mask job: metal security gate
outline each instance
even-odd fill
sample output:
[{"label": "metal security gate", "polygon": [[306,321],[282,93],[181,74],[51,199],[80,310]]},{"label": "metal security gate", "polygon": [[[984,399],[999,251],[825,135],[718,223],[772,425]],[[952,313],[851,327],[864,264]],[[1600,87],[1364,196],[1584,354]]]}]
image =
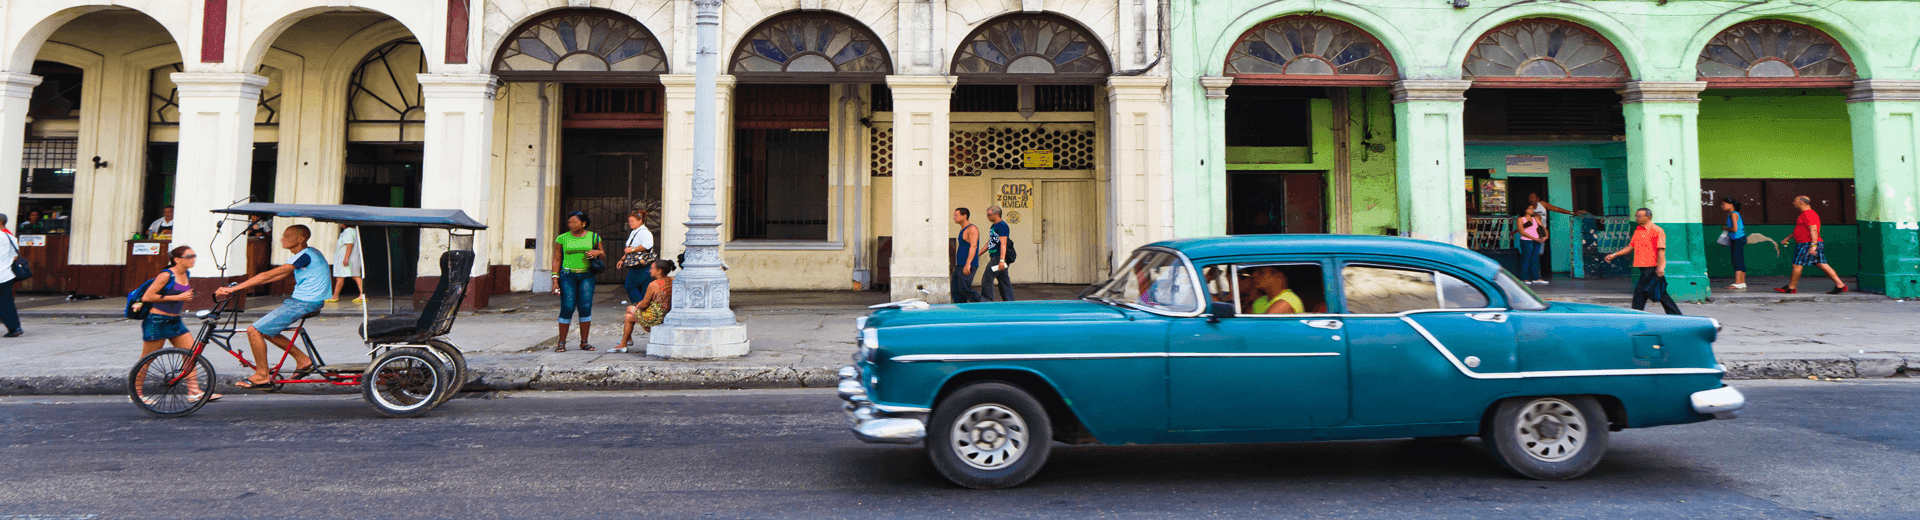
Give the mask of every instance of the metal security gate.
[{"label": "metal security gate", "polygon": [[[645,210],[648,215],[647,224],[658,240],[661,185],[660,144],[659,130],[569,130],[564,134],[563,195],[557,229],[541,239],[549,241],[564,229],[564,216],[574,211],[585,212],[591,221],[588,229],[601,235],[610,260],[616,258],[628,235],[626,215],[634,210]],[[609,269],[596,280],[600,283],[622,283],[625,270]],[[541,257],[543,267],[551,259]]]}]

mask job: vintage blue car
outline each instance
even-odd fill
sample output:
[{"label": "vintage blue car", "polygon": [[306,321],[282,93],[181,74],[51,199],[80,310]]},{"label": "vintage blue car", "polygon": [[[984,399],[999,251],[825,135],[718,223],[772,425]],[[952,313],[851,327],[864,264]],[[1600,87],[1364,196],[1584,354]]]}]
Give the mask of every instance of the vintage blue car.
[{"label": "vintage blue car", "polygon": [[1002,488],[1024,483],[1045,464],[1053,440],[1067,443],[1150,444],[1237,443],[1396,438],[1448,439],[1480,436],[1497,462],[1525,478],[1576,479],[1594,467],[1607,449],[1610,431],[1735,417],[1744,404],[1743,394],[1724,384],[1711,346],[1720,325],[1709,318],[1659,315],[1589,304],[1544,302],[1492,260],[1464,248],[1422,240],[1389,237],[1296,235],[1182,239],[1141,247],[1105,281],[1087,288],[1079,300],[938,305],[912,301],[889,304],[858,320],[859,348],[853,365],[841,368],[839,391],[857,439],[883,443],[924,443],[932,463],[948,479],[967,488]]}]

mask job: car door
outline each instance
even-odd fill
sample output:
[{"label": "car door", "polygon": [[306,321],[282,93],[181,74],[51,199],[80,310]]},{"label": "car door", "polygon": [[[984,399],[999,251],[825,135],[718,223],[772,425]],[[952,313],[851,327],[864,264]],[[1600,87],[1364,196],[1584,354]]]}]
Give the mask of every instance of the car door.
[{"label": "car door", "polygon": [[[1238,310],[1235,316],[1215,320],[1209,315],[1176,320],[1168,330],[1169,424],[1174,431],[1241,430],[1269,430],[1334,426],[1348,419],[1348,378],[1346,333],[1340,316],[1325,313],[1327,278],[1326,260],[1313,258],[1292,258],[1216,265],[1205,268],[1208,300],[1234,303]],[[1300,310],[1277,304],[1262,310],[1287,313],[1265,314],[1254,312],[1254,297],[1261,294],[1253,280],[1258,273],[1261,283],[1272,285],[1273,276],[1281,276],[1302,303]]]},{"label": "car door", "polygon": [[1513,327],[1506,309],[1494,307],[1497,301],[1476,277],[1439,266],[1342,258],[1339,280],[1345,321],[1350,338],[1353,423],[1360,425],[1381,425],[1478,421],[1487,404],[1518,389],[1518,368]]}]

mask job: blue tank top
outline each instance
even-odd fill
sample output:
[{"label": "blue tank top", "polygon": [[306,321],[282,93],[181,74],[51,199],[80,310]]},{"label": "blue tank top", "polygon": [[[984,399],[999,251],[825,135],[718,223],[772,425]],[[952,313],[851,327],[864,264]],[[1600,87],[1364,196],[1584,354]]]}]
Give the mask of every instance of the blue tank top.
[{"label": "blue tank top", "polygon": [[1729,235],[1729,239],[1738,239],[1747,237],[1744,228],[1744,218],[1734,219],[1738,212],[1728,213],[1726,226],[1734,229]]},{"label": "blue tank top", "polygon": [[959,246],[956,250],[955,255],[955,262],[956,266],[964,267],[973,265],[970,255],[973,251],[973,244],[965,239],[965,231],[976,227],[970,224],[967,227],[962,229],[957,238],[959,242]]}]

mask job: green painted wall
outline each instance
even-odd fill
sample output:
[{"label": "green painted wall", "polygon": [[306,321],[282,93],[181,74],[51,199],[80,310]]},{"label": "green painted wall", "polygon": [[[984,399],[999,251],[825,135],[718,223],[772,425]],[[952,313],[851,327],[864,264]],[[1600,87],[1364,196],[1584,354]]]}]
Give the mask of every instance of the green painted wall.
[{"label": "green painted wall", "polygon": [[1398,227],[1397,182],[1394,115],[1390,92],[1385,88],[1348,88],[1349,112],[1352,230],[1354,234],[1383,234]]},{"label": "green painted wall", "polygon": [[[1748,244],[1745,251],[1749,276],[1784,276],[1789,274],[1794,250],[1791,244],[1780,246],[1776,254],[1775,243],[1792,235],[1793,225],[1751,225],[1747,228],[1750,233],[1758,233],[1776,242]],[[1861,254],[1859,226],[1846,226],[1822,227],[1821,237],[1827,244],[1825,253],[1831,267],[1842,276],[1855,276],[1859,270]],[[1729,277],[1733,275],[1729,247],[1710,241],[1704,249],[1709,275],[1715,277]],[[1722,231],[1721,226],[1701,224],[1701,235],[1711,241],[1716,240]],[[1803,273],[1803,279],[1809,276],[1816,280],[1825,276],[1813,267],[1812,274]]]},{"label": "green painted wall", "polygon": [[1699,150],[1702,179],[1750,178],[1853,178],[1854,172],[1851,130],[1844,95],[1833,89],[1797,90],[1716,90],[1705,90],[1701,95],[1699,122]]}]

